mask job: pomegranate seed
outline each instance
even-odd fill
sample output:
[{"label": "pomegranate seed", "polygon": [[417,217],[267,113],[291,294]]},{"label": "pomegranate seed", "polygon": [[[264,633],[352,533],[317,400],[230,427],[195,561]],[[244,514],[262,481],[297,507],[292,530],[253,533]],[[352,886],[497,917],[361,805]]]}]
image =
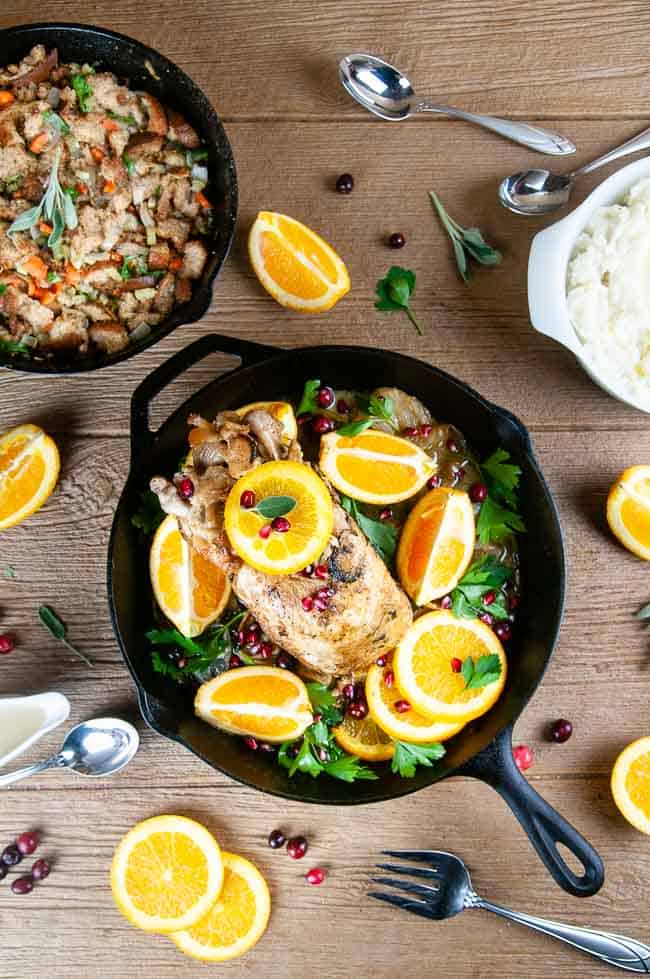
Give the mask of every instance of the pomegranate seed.
[{"label": "pomegranate seed", "polygon": [[248,644],[249,653],[253,656],[257,656],[261,649],[262,644],[258,641]]},{"label": "pomegranate seed", "polygon": [[259,744],[259,748],[260,752],[269,754],[277,752],[277,747],[278,746],[263,742]]},{"label": "pomegranate seed", "polygon": [[240,505],[242,508],[249,509],[254,507],[256,502],[256,497],[254,492],[250,490],[246,490],[241,493],[240,499]]},{"label": "pomegranate seed", "polygon": [[441,484],[441,478],[438,474],[434,475],[428,480],[427,485],[429,489],[433,489],[438,488]]},{"label": "pomegranate seed", "polygon": [[268,837],[268,843],[269,847],[273,849],[277,849],[283,846],[286,842],[286,838],[280,829],[276,829],[271,832]]},{"label": "pomegranate seed", "polygon": [[512,594],[508,600],[508,606],[511,611],[514,611],[518,606],[520,601],[520,597],[516,594]]},{"label": "pomegranate seed", "polygon": [[229,668],[238,668],[242,666],[243,662],[240,657],[236,654],[231,654],[229,662]]},{"label": "pomegranate seed", "polygon": [[262,659],[268,659],[272,657],[273,651],[273,645],[268,642],[263,642],[260,647],[259,654]]},{"label": "pomegranate seed", "polygon": [[403,436],[408,438],[417,437],[419,433],[418,428],[413,426],[409,426],[404,428],[402,432]]},{"label": "pomegranate seed", "polygon": [[319,885],[323,883],[326,876],[325,869],[318,867],[312,869],[304,876],[307,882],[312,885]]},{"label": "pomegranate seed", "polygon": [[296,665],[296,661],[291,655],[284,651],[281,651],[276,658],[276,666],[283,669],[293,670]]},{"label": "pomegranate seed", "polygon": [[4,634],[0,636],[0,654],[7,654],[11,652],[15,647],[15,640],[13,634]]},{"label": "pomegranate seed", "polygon": [[11,885],[11,889],[14,894],[19,895],[30,893],[33,889],[34,884],[31,877],[24,876],[14,880]]},{"label": "pomegranate seed", "polygon": [[511,639],[512,634],[512,630],[510,624],[506,622],[500,622],[494,627],[494,631],[497,636],[502,642],[506,642]]},{"label": "pomegranate seed", "polygon": [[307,595],[301,599],[301,603],[304,610],[310,612],[313,608],[314,601],[311,596]]},{"label": "pomegranate seed", "polygon": [[316,577],[320,579],[326,579],[329,574],[328,566],[324,564],[314,566],[313,572]]},{"label": "pomegranate seed", "polygon": [[341,399],[337,402],[336,409],[339,414],[347,414],[351,411],[350,407],[346,401]]},{"label": "pomegranate seed", "polygon": [[452,599],[450,595],[445,595],[440,600],[440,607],[443,609],[447,609],[451,608],[452,604]]},{"label": "pomegranate seed", "polygon": [[461,466],[456,465],[452,465],[452,475],[458,480],[463,478],[465,474],[465,468]]},{"label": "pomegranate seed", "polygon": [[405,236],[401,232],[396,232],[391,234],[388,240],[388,243],[391,248],[399,249],[405,246],[406,242]]},{"label": "pomegranate seed", "polygon": [[263,539],[267,539],[271,536],[272,529],[271,525],[267,524],[262,526],[259,531],[259,536]]},{"label": "pomegranate seed", "polygon": [[419,426],[419,435],[422,437],[429,437],[432,432],[432,428],[433,428],[431,424],[423,424]]},{"label": "pomegranate seed", "polygon": [[354,700],[348,707],[348,714],[355,719],[360,720],[364,719],[368,713],[368,706],[365,700]]},{"label": "pomegranate seed", "polygon": [[386,687],[392,687],[394,682],[394,672],[391,670],[387,670],[384,674],[383,680]]},{"label": "pomegranate seed", "polygon": [[178,659],[177,663],[177,667],[180,669],[184,669],[186,667],[187,663],[187,658],[183,656],[182,656]]},{"label": "pomegranate seed", "polygon": [[318,416],[313,420],[312,427],[314,432],[318,434],[324,434],[334,430],[334,420],[322,416]]},{"label": "pomegranate seed", "polygon": [[571,737],[573,730],[571,722],[565,719],[559,719],[553,723],[551,730],[551,739],[557,743],[564,743]]},{"label": "pomegranate seed", "polygon": [[356,692],[355,684],[350,683],[343,686],[342,693],[344,697],[347,701],[351,701],[355,698]]},{"label": "pomegranate seed", "polygon": [[303,836],[299,836],[289,839],[287,845],[287,854],[294,859],[302,859],[305,855],[308,848],[308,844],[306,838]]},{"label": "pomegranate seed", "polygon": [[243,643],[245,645],[251,645],[259,641],[259,626],[255,625],[247,627],[245,631],[244,630]]},{"label": "pomegranate seed", "polygon": [[313,599],[313,609],[320,612],[325,611],[328,607],[328,600],[323,597],[317,597]]},{"label": "pomegranate seed", "polygon": [[328,751],[324,748],[320,747],[317,752],[319,760],[324,764],[327,764],[330,760],[330,755]]},{"label": "pomegranate seed", "polygon": [[384,521],[389,520],[393,517],[393,512],[391,507],[386,507],[380,512],[379,517],[380,521]]},{"label": "pomegranate seed", "polygon": [[518,745],[513,750],[513,757],[516,765],[520,771],[524,771],[530,768],[533,762],[533,757],[531,749],[525,745]]},{"label": "pomegranate seed", "polygon": [[40,858],[33,864],[31,872],[32,878],[37,881],[45,879],[50,874],[51,867],[47,860]]},{"label": "pomegranate seed", "polygon": [[451,452],[456,453],[459,451],[458,445],[456,441],[452,438],[448,438],[446,444],[447,449]]},{"label": "pomegranate seed", "polygon": [[385,656],[379,656],[375,661],[376,665],[383,668],[386,664],[387,660]]},{"label": "pomegranate seed", "polygon": [[23,855],[15,844],[9,844],[4,850],[0,856],[0,860],[7,866],[14,866],[20,862],[23,858]]},{"label": "pomegranate seed", "polygon": [[354,185],[354,179],[352,175],[348,173],[344,173],[337,178],[336,185],[336,190],[340,193],[345,194],[349,194],[352,192]]},{"label": "pomegranate seed", "polygon": [[191,479],[186,477],[180,480],[177,489],[178,494],[184,499],[190,499],[194,493],[194,485]]},{"label": "pomegranate seed", "polygon": [[452,672],[457,673],[461,673],[462,669],[462,663],[461,659],[456,657],[452,657],[450,662],[451,666]]},{"label": "pomegranate seed", "polygon": [[474,482],[469,489],[469,495],[472,502],[477,503],[481,503],[487,498],[487,487],[482,482]]},{"label": "pomegranate seed", "polygon": [[244,737],[244,741],[247,747],[252,750],[258,750],[258,743],[255,738],[251,736]]},{"label": "pomegranate seed", "polygon": [[490,627],[494,626],[494,619],[492,615],[486,612],[483,612],[478,615],[479,620]]},{"label": "pomegranate seed", "polygon": [[316,400],[319,406],[324,409],[330,408],[335,403],[335,394],[332,388],[328,386],[321,386],[318,391]]},{"label": "pomegranate seed", "polygon": [[494,603],[496,599],[496,594],[492,591],[486,593],[483,597],[483,604],[488,606]]},{"label": "pomegranate seed", "polygon": [[300,572],[302,576],[309,578],[313,576],[314,570],[314,564],[309,564]]},{"label": "pomegranate seed", "polygon": [[408,701],[404,700],[399,700],[394,703],[395,710],[399,713],[405,713],[411,710],[411,705]]},{"label": "pomegranate seed", "polygon": [[273,518],[271,526],[274,531],[281,533],[287,533],[290,529],[291,525],[288,519],[281,516]]},{"label": "pomegranate seed", "polygon": [[236,638],[238,645],[242,646],[245,645],[245,641],[246,631],[245,629],[240,627],[236,633]]},{"label": "pomegranate seed", "polygon": [[320,598],[328,599],[334,596],[334,591],[331,587],[327,586],[323,586],[315,592],[315,597]]},{"label": "pomegranate seed", "polygon": [[312,417],[310,413],[302,413],[297,416],[297,424],[302,427],[306,422],[310,421]]}]

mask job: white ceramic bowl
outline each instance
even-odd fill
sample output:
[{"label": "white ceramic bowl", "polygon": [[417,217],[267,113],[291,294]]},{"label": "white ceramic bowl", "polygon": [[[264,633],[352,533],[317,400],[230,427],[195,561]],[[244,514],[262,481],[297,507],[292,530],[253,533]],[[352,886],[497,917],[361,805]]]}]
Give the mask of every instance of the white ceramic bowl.
[{"label": "white ceramic bowl", "polygon": [[537,234],[532,241],[528,267],[528,298],[531,323],[535,329],[562,344],[573,353],[592,380],[613,397],[641,411],[648,411],[632,399],[624,389],[599,376],[573,326],[569,315],[566,294],[567,267],[577,239],[597,208],[619,202],[633,185],[641,179],[650,176],[650,157],[645,157],[626,166],[605,180],[569,215]]}]

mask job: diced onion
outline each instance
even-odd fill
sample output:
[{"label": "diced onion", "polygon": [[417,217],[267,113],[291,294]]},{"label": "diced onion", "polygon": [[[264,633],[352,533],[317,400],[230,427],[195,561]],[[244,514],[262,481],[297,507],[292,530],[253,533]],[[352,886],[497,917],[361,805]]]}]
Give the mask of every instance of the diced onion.
[{"label": "diced onion", "polygon": [[147,301],[156,298],[156,290],[153,288],[142,288],[134,291],[134,295],[136,299],[140,302]]},{"label": "diced onion", "polygon": [[208,169],[206,166],[195,164],[193,164],[191,170],[191,175],[193,179],[200,180],[207,184],[208,178]]},{"label": "diced onion", "polygon": [[149,251],[147,247],[139,243],[126,241],[116,246],[116,250],[120,255],[129,256],[139,254],[145,254]]},{"label": "diced onion", "polygon": [[147,245],[152,246],[156,244],[157,240],[156,233],[154,228],[147,228],[146,233],[146,237]]}]

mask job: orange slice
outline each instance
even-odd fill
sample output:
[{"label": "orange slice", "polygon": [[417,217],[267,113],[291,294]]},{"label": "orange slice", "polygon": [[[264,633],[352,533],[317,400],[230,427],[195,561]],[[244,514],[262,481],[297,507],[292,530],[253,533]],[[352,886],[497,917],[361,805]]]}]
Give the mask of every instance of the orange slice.
[{"label": "orange slice", "polygon": [[376,724],[374,719],[369,715],[362,719],[355,719],[346,714],[341,724],[333,730],[335,740],[344,751],[370,762],[378,762],[392,759],[394,752],[394,746],[391,738]]},{"label": "orange slice", "polygon": [[626,469],[612,487],[607,498],[607,520],[611,530],[621,543],[630,551],[644,560],[650,560],[650,465],[639,465]]},{"label": "orange slice", "polygon": [[182,536],[175,516],[168,514],[155,533],[150,552],[150,574],[153,591],[159,606],[168,619],[186,636],[193,637],[201,633],[220,616],[230,596],[230,584],[223,571],[192,548]]},{"label": "orange slice", "polygon": [[[433,720],[464,723],[483,714],[496,702],[504,687],[507,667],[505,652],[494,632],[479,619],[457,619],[450,611],[440,610],[423,615],[415,621],[396,648],[393,661],[396,684],[402,695],[418,712]],[[467,689],[464,675],[453,670],[451,660],[458,659],[463,663],[470,655],[476,663],[481,656],[496,654],[500,663],[501,671],[499,678],[483,687]]]},{"label": "orange slice", "polygon": [[328,310],[350,290],[350,279],[345,264],[335,251],[316,233],[293,218],[274,212],[260,211],[251,229],[248,241],[249,257],[257,278],[269,294],[281,305],[298,311],[316,313]]},{"label": "orange slice", "polygon": [[433,721],[412,708],[405,712],[400,712],[395,709],[395,703],[404,699],[402,694],[393,681],[390,686],[385,683],[385,678],[392,670],[392,663],[383,668],[373,663],[366,678],[365,691],[370,715],[377,726],[393,739],[413,743],[424,743],[444,741],[455,735],[464,726],[463,722],[451,721]]},{"label": "orange slice", "polygon": [[432,490],[419,501],[410,513],[404,525],[400,539],[397,554],[397,570],[400,581],[405,591],[417,605],[423,605],[445,595],[455,587],[471,562],[475,543],[475,522],[472,504],[467,493],[444,487]]},{"label": "orange slice", "polygon": [[319,465],[322,472],[339,491],[356,500],[379,505],[389,504],[407,499],[419,491],[436,470],[435,463],[424,451],[410,441],[382,431],[369,429],[355,436],[343,436],[335,432],[324,435],[321,439]]},{"label": "orange slice", "polygon": [[[317,559],[325,548],[333,530],[333,503],[326,485],[308,464],[286,461],[277,461],[263,464],[253,469],[235,483],[226,501],[224,524],[232,549],[248,564],[268,574],[293,574]],[[254,508],[244,508],[241,504],[242,494],[246,491],[253,492],[256,505],[272,497],[284,496],[295,502],[295,506],[286,514],[290,529],[286,532],[268,531],[272,524],[271,518],[260,515]]]},{"label": "orange slice", "polygon": [[643,833],[650,836],[650,737],[643,737],[628,745],[619,755],[614,765],[611,778],[611,789],[617,807],[630,824]]},{"label": "orange slice", "polygon": [[196,693],[195,710],[197,715],[213,726],[234,734],[258,737],[266,741],[277,743],[298,738],[313,721],[310,699],[304,683],[295,673],[275,667],[251,666],[230,670],[203,684]]},{"label": "orange slice", "polygon": [[222,890],[216,903],[206,916],[190,929],[175,932],[170,936],[180,950],[192,957],[206,961],[219,962],[241,956],[257,943],[266,929],[271,911],[271,900],[268,887],[263,876],[251,862],[240,856],[223,851],[224,877]]},{"label": "orange slice", "polygon": [[217,901],[223,882],[222,854],[214,837],[200,824],[188,818],[172,815],[162,815],[138,823],[123,838],[116,849],[111,868],[111,885],[114,898],[119,908],[132,924],[147,931],[169,932],[191,927],[203,918]]},{"label": "orange slice", "polygon": [[56,485],[60,468],[59,452],[53,440],[34,424],[24,424],[8,431],[0,437],[0,531],[20,523],[39,509],[48,499]]}]

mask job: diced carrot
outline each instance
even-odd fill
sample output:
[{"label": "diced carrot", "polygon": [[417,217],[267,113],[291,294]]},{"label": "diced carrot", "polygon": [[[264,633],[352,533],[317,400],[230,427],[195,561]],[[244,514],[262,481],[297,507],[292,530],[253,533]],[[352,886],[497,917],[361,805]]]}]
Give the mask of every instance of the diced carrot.
[{"label": "diced carrot", "polygon": [[116,192],[117,186],[114,180],[105,180],[103,187],[103,192],[106,194],[112,194]]},{"label": "diced carrot", "polygon": [[0,108],[6,108],[14,102],[15,98],[12,92],[4,90],[0,91]]},{"label": "diced carrot", "polygon": [[200,190],[196,194],[197,200],[201,207],[205,209],[212,209],[212,204],[204,194]]},{"label": "diced carrot", "polygon": [[20,263],[20,269],[24,274],[29,275],[38,281],[44,280],[47,276],[48,268],[44,261],[38,255],[34,255]]},{"label": "diced carrot", "polygon": [[44,289],[39,291],[43,294],[39,297],[39,301],[45,305],[50,305],[54,301],[55,297],[54,293],[50,290]]},{"label": "diced carrot", "polygon": [[64,284],[60,281],[51,284],[50,291],[57,297],[64,287]]},{"label": "diced carrot", "polygon": [[178,257],[173,257],[170,261],[168,266],[169,270],[174,271],[179,271],[183,264],[182,258]]},{"label": "diced carrot", "polygon": [[81,274],[73,265],[67,264],[65,270],[65,283],[69,285],[73,285],[78,283],[81,278]]},{"label": "diced carrot", "polygon": [[100,122],[102,126],[106,132],[113,132],[118,131],[120,127],[116,121],[112,119],[107,117]]},{"label": "diced carrot", "polygon": [[39,134],[30,142],[29,147],[30,152],[37,155],[43,152],[49,141],[49,137],[47,133],[44,132]]},{"label": "diced carrot", "polygon": [[48,235],[52,233],[53,229],[52,225],[51,225],[44,221],[40,221],[38,226],[40,231],[44,234]]},{"label": "diced carrot", "polygon": [[99,147],[95,146],[91,146],[90,151],[91,155],[96,162],[99,163],[103,160],[105,155],[103,150]]},{"label": "diced carrot", "polygon": [[75,188],[80,195],[88,195],[88,188],[86,184],[82,182],[78,182],[75,186]]}]

